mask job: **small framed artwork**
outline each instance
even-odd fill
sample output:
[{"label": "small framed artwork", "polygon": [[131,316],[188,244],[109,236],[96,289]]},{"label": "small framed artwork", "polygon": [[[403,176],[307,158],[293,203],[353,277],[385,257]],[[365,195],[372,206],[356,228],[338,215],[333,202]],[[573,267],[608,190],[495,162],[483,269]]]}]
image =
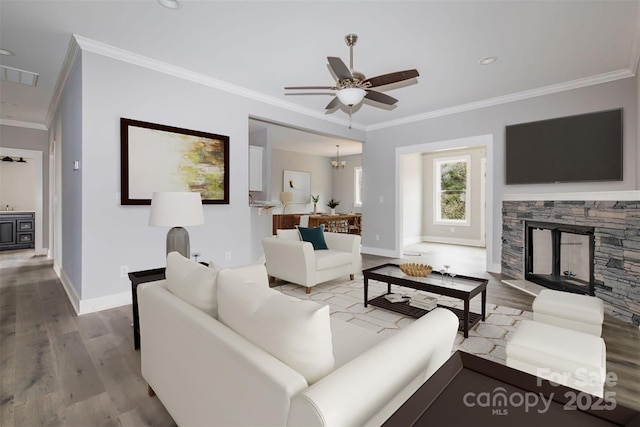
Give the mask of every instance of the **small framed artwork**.
[{"label": "small framed artwork", "polygon": [[152,192],[169,191],[183,191],[200,192],[203,204],[229,204],[229,137],[210,133],[121,118],[121,205],[150,205]]},{"label": "small framed artwork", "polygon": [[284,170],[283,183],[283,192],[292,194],[290,203],[306,204],[310,203],[310,173],[297,171]]}]

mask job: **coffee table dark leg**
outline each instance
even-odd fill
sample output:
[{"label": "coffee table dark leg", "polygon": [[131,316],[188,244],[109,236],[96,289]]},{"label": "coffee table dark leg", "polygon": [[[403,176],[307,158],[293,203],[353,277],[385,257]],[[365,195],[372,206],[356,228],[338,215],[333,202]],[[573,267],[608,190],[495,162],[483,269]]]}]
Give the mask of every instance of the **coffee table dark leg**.
[{"label": "coffee table dark leg", "polygon": [[463,323],[464,321],[463,328],[464,336],[466,339],[469,335],[469,320],[470,300],[465,298],[464,303],[464,308]]},{"label": "coffee table dark leg", "polygon": [[388,294],[391,293],[391,283],[388,283],[388,287],[387,292]]},{"label": "coffee table dark leg", "polygon": [[367,307],[368,303],[368,279],[365,275],[364,280],[364,307]]},{"label": "coffee table dark leg", "polygon": [[486,290],[485,290],[481,293],[482,307],[482,312],[481,310],[482,316],[482,320],[485,321],[486,319]]}]

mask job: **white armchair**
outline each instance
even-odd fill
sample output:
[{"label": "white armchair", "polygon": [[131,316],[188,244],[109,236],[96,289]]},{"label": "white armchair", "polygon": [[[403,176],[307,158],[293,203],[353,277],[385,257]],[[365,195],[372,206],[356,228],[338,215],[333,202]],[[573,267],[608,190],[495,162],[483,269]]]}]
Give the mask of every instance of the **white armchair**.
[{"label": "white armchair", "polygon": [[359,235],[325,232],[324,237],[329,250],[315,250],[310,242],[301,241],[297,230],[277,230],[277,236],[271,236],[263,238],[263,244],[265,255],[267,272],[271,278],[277,278],[306,287],[306,293],[310,293],[311,288],[317,284],[343,276],[349,275],[352,280],[360,264],[359,259],[360,243],[361,239]]}]

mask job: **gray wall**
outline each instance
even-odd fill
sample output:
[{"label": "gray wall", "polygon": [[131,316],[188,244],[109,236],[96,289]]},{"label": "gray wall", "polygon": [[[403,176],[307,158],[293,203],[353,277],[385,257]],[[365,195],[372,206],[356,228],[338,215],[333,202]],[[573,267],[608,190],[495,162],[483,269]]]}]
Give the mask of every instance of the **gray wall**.
[{"label": "gray wall", "polygon": [[[81,63],[80,60],[73,65],[63,90],[59,106],[54,118],[52,131],[56,135],[61,167],[59,174],[61,181],[61,192],[58,196],[61,214],[60,218],[62,239],[61,249],[62,253],[54,255],[54,260],[61,269],[62,278],[70,283],[79,298],[83,298],[84,290],[82,286],[83,276],[83,266],[81,262],[86,243],[91,240],[90,234],[84,235],[83,224],[83,180],[86,173],[85,169],[87,165],[83,161],[80,170],[74,171],[72,166],[74,160],[83,160],[83,97],[82,86],[83,73]],[[110,252],[109,247],[102,247],[103,257],[107,257]],[[108,224],[109,220],[105,218],[103,222]]]},{"label": "gray wall", "polygon": [[[128,266],[131,271],[154,268],[165,265],[165,246],[166,228],[148,226],[149,206],[121,206],[118,197],[120,190],[120,118],[123,117],[230,136],[230,205],[204,205],[205,225],[189,228],[192,251],[202,252],[201,260],[232,266],[253,262],[251,246],[258,238],[252,235],[251,217],[255,211],[248,204],[248,178],[249,116],[346,138],[364,140],[362,131],[246,98],[221,89],[196,83],[88,51],[81,51],[82,68],[74,64],[72,75],[65,87],[65,96],[57,111],[62,128],[63,180],[65,206],[63,211],[64,241],[64,268],[82,299],[102,298],[116,305],[131,297],[129,279],[120,275],[120,266]],[[83,166],[78,173],[68,172],[66,166],[79,155]],[[149,153],[149,167],[153,167],[153,153]],[[224,257],[228,251],[232,259]]]},{"label": "gray wall", "polygon": [[[362,213],[367,219],[367,227],[363,235],[363,247],[366,252],[384,254],[399,254],[401,239],[397,234],[396,224],[400,219],[397,207],[398,155],[399,149],[482,135],[492,135],[493,142],[488,150],[488,178],[492,185],[487,191],[493,195],[492,218],[492,236],[487,236],[488,252],[488,265],[492,271],[499,271],[500,266],[501,206],[502,196],[507,193],[541,193],[632,190],[638,189],[636,172],[637,168],[637,90],[635,77],[612,82],[460,113],[384,128],[368,131],[363,153],[363,162],[366,166],[365,175],[365,205]],[[504,131],[505,125],[616,108],[624,108],[623,122],[624,154],[624,180],[619,182],[506,186],[504,176]],[[379,240],[374,239],[377,233]]]},{"label": "gray wall", "polygon": [[42,152],[42,202],[43,210],[42,227],[43,247],[48,249],[49,245],[49,154],[48,131],[4,125],[0,125],[0,147],[37,151]]}]

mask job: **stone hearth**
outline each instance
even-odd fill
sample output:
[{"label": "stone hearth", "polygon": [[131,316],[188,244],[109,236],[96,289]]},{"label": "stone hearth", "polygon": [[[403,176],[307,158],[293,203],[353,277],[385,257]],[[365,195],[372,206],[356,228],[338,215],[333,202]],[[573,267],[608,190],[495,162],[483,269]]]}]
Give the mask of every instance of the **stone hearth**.
[{"label": "stone hearth", "polygon": [[502,246],[502,273],[515,279],[524,279],[524,221],[535,221],[595,227],[595,241],[594,264],[595,294],[604,301],[606,313],[627,322],[640,326],[640,201],[503,201],[502,215],[503,219]]}]

